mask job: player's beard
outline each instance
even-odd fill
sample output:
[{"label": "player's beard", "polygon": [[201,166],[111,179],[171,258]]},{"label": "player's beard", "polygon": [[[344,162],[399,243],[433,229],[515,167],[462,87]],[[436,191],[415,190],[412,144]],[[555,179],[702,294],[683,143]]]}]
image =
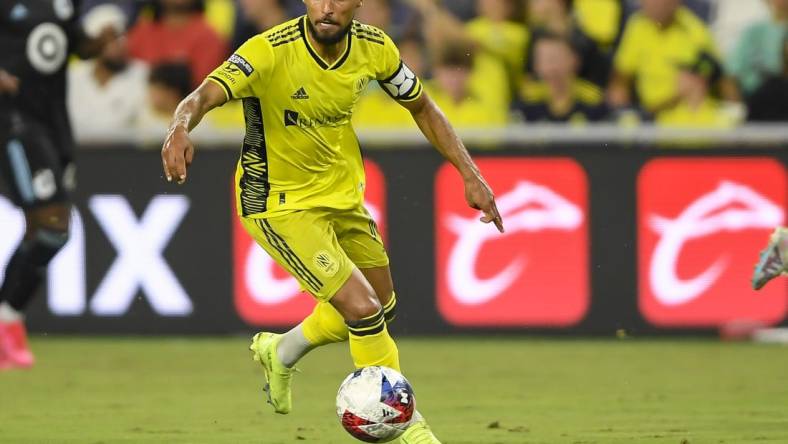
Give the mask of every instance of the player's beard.
[{"label": "player's beard", "polygon": [[313,25],[312,21],[307,19],[308,28],[311,35],[317,42],[323,45],[333,45],[338,43],[342,41],[347,35],[350,31],[352,24],[352,22],[332,35],[322,36]]}]

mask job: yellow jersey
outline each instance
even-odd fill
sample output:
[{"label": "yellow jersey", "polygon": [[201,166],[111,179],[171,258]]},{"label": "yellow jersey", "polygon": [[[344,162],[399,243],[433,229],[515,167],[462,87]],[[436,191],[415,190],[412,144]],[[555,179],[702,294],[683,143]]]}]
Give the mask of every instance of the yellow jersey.
[{"label": "yellow jersey", "polygon": [[[467,97],[458,103],[433,80],[424,82],[425,90],[455,128],[462,129],[470,128],[474,129],[505,126],[508,119],[508,106],[501,106],[503,92],[499,89],[491,88],[485,95],[476,95],[471,92]],[[370,130],[393,129],[418,130],[417,125],[407,110],[392,102],[389,96],[373,85],[365,95],[359,100],[357,111],[354,115],[353,121],[355,128]]]},{"label": "yellow jersey", "polygon": [[208,80],[220,84],[229,100],[243,100],[246,132],[236,173],[236,188],[239,216],[256,218],[266,218],[294,211],[315,208],[350,209],[363,203],[365,178],[359,144],[351,123],[353,111],[360,96],[371,80],[377,80],[384,91],[395,100],[406,102],[417,100],[424,90],[419,79],[400,59],[399,52],[390,38],[380,29],[354,21],[346,38],[344,53],[334,62],[329,64],[320,57],[307,37],[306,15],[275,27],[250,39],[208,76]]},{"label": "yellow jersey", "polygon": [[592,39],[606,52],[613,46],[622,26],[623,12],[623,3],[619,0],[576,0],[573,4],[573,10],[578,25],[584,33]]},{"label": "yellow jersey", "polygon": [[677,93],[677,77],[682,66],[692,65],[705,55],[715,58],[717,53],[711,34],[706,25],[686,7],[680,7],[672,23],[664,29],[641,13],[635,13],[628,21],[615,58],[615,68],[624,74],[636,77],[636,88],[641,101],[646,109],[653,109],[674,98]]},{"label": "yellow jersey", "polygon": [[478,43],[483,50],[475,54],[473,72],[470,82],[473,93],[479,96],[491,94],[501,99],[500,108],[507,109],[513,96],[523,80],[526,64],[526,57],[530,36],[527,27],[522,24],[510,21],[496,22],[483,17],[479,17],[468,22],[465,27],[469,35]]}]

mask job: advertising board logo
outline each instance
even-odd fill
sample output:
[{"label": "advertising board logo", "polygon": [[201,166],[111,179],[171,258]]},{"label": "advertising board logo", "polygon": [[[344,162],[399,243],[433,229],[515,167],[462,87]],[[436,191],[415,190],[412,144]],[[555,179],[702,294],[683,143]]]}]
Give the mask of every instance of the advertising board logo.
[{"label": "advertising board logo", "polygon": [[786,308],[786,286],[776,285],[757,295],[749,289],[749,278],[759,249],[763,247],[770,232],[785,221],[786,175],[781,165],[769,159],[662,159],[649,162],[641,172],[638,183],[639,269],[640,284],[639,299],[641,311],[650,322],[662,326],[713,326],[740,320],[774,322],[782,318]]},{"label": "advertising board logo", "polygon": [[[179,317],[191,315],[193,311],[192,301],[165,257],[164,252],[183,221],[191,206],[189,198],[182,195],[154,196],[138,218],[125,196],[109,194],[90,196],[85,214],[73,208],[69,242],[49,264],[47,276],[47,305],[50,312],[58,316],[82,316],[89,312],[96,317],[120,317],[128,312],[137,295],[141,294],[157,315]],[[92,215],[117,255],[89,298],[86,281],[86,240],[83,216]],[[4,224],[0,234],[0,275],[24,233],[24,215],[9,201],[0,195],[0,220]]]},{"label": "advertising board logo", "polygon": [[[285,326],[297,324],[311,312],[315,303],[313,297],[301,289],[299,283],[272,259],[260,246],[256,244],[244,229],[237,217],[233,216],[234,299],[237,312],[243,320],[252,325]],[[365,160],[366,179],[365,198],[365,205],[385,239],[386,213],[385,184],[383,173],[373,161]],[[316,268],[328,276],[336,273],[338,265],[336,259],[326,252],[318,252],[312,261]]]},{"label": "advertising board logo", "polygon": [[506,225],[506,234],[499,234],[492,225],[481,224],[479,211],[469,209],[465,203],[462,180],[448,163],[440,169],[436,182],[436,220],[438,288],[438,308],[443,317],[452,324],[466,326],[567,326],[578,322],[586,311],[589,301],[588,260],[589,253],[588,230],[587,186],[585,173],[577,163],[570,159],[480,159],[478,164],[497,193],[497,205]]}]

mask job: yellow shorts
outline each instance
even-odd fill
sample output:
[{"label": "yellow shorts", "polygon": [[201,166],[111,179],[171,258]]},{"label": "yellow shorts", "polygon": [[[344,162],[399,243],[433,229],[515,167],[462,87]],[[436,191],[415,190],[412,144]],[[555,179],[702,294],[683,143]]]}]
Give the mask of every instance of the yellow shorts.
[{"label": "yellow shorts", "polygon": [[389,259],[376,225],[363,205],[351,210],[337,210],[321,208],[302,210],[270,218],[260,219],[240,217],[244,228],[271,257],[297,279],[303,289],[322,302],[329,301],[348,279],[354,268],[371,268],[388,266]]}]

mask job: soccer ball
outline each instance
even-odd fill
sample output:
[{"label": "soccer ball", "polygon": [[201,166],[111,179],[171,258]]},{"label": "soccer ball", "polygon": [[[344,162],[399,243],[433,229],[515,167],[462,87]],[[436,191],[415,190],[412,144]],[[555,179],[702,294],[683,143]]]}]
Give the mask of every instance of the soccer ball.
[{"label": "soccer ball", "polygon": [[388,367],[373,366],[360,369],[349,375],[340,386],[336,399],[337,415],[346,431],[361,441],[375,443],[389,442],[397,438],[411,425],[416,410],[416,400],[410,384],[405,377],[398,372]]}]

